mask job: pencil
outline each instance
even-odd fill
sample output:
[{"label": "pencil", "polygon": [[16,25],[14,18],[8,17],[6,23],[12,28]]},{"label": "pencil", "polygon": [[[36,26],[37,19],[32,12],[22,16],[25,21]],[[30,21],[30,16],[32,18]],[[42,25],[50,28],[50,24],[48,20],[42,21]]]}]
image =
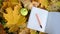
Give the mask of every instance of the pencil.
[{"label": "pencil", "polygon": [[41,28],[42,28],[41,21],[40,22],[39,17],[37,13],[36,16],[36,17]]}]

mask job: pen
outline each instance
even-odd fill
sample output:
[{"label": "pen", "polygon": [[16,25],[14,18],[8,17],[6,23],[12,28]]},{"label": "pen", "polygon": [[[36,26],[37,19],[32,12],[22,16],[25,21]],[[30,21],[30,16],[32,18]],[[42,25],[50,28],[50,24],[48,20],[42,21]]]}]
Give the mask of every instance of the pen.
[{"label": "pen", "polygon": [[42,28],[41,22],[40,22],[38,14],[36,14],[36,17],[41,28]]}]

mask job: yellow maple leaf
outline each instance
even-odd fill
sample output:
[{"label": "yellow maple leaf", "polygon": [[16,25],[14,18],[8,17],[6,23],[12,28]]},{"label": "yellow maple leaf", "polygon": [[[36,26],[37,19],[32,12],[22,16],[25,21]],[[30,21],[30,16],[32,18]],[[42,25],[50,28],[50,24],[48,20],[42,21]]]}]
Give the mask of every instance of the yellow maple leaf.
[{"label": "yellow maple leaf", "polygon": [[26,22],[26,17],[23,16],[19,13],[20,7],[21,9],[20,5],[16,5],[14,8],[14,10],[10,7],[6,9],[7,14],[3,13],[3,15],[7,21],[7,22],[5,26],[6,27],[10,28],[9,32],[10,31],[13,31],[10,29],[14,29],[12,30],[16,29],[15,26],[17,26],[18,27]]}]

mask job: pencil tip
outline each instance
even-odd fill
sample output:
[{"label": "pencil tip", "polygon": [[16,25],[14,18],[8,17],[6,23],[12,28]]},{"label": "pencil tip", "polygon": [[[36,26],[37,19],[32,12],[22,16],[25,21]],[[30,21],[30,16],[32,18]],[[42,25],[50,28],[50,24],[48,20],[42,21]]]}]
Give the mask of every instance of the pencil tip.
[{"label": "pencil tip", "polygon": [[42,28],[42,25],[39,26]]}]

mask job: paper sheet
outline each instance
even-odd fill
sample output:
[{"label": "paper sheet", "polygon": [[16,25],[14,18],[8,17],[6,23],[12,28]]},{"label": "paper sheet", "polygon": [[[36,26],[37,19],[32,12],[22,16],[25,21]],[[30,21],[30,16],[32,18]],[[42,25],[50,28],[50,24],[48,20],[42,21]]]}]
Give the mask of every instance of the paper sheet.
[{"label": "paper sheet", "polygon": [[[30,16],[28,21],[27,28],[28,28],[39,31],[44,32],[45,32],[45,28],[48,16],[48,11],[44,10],[39,8],[33,7],[31,11]],[[40,25],[41,25],[41,26],[40,27]],[[42,27],[42,28],[41,29],[41,27]]]}]

